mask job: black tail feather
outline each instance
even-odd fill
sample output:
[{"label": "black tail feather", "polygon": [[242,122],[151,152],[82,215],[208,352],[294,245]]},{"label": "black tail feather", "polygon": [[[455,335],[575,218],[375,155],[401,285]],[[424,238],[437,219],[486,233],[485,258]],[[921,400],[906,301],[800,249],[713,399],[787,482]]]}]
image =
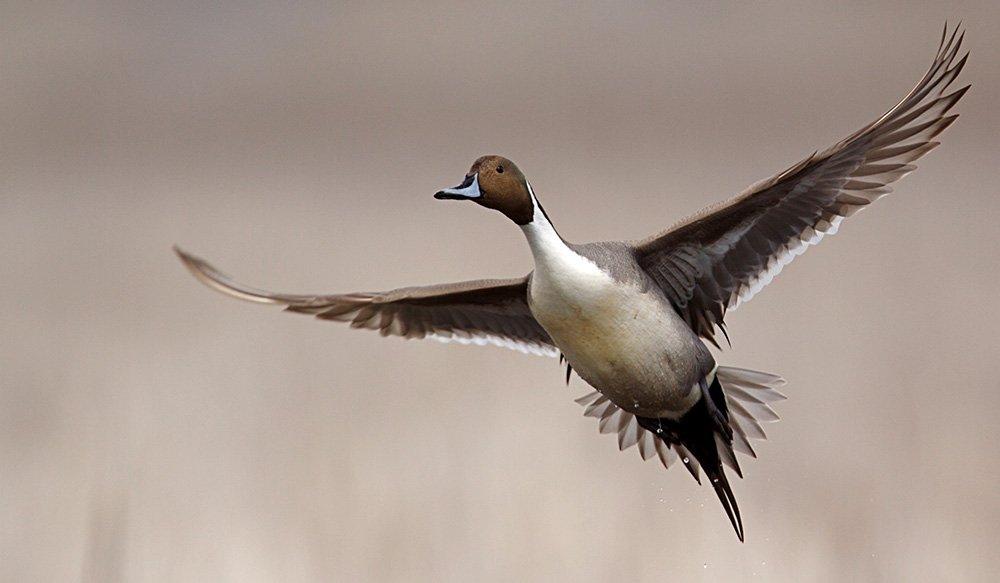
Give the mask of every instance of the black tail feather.
[{"label": "black tail feather", "polygon": [[738,477],[743,478],[742,471],[730,442],[726,442],[723,436],[716,435],[717,449],[723,464],[729,467],[736,473]]},{"label": "black tail feather", "polygon": [[729,413],[719,380],[715,378],[711,386],[702,386],[702,398],[686,413],[678,419],[637,417],[640,426],[654,433],[661,439],[676,450],[685,466],[699,484],[701,483],[698,468],[703,467],[740,541],[744,542],[744,531],[739,507],[725,473],[723,462],[727,462],[741,478],[742,474],[737,463],[732,448],[733,431],[729,424]]},{"label": "black tail feather", "polygon": [[683,464],[699,485],[701,484],[699,466],[697,459],[687,451],[687,449],[679,443],[675,443],[674,447]]},{"label": "black tail feather", "polygon": [[717,470],[712,472],[706,471],[710,478],[713,487],[729,518],[740,541],[744,543],[744,533],[740,511],[734,495],[724,471],[720,465]]}]

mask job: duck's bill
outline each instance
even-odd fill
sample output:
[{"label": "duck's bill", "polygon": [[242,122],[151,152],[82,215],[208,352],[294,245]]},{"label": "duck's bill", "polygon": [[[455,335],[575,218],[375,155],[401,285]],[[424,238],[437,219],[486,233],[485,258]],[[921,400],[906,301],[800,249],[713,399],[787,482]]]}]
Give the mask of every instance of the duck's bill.
[{"label": "duck's bill", "polygon": [[479,188],[478,177],[478,172],[468,176],[461,184],[453,188],[444,189],[438,192],[433,196],[437,199],[445,199],[458,200],[475,199],[480,198],[482,194]]}]

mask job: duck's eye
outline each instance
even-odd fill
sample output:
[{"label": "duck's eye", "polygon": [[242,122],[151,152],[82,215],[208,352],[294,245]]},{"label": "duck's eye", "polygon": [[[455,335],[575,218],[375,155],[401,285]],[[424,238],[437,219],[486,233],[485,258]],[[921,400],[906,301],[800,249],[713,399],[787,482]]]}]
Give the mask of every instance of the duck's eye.
[{"label": "duck's eye", "polygon": [[502,173],[504,172],[504,168],[502,165],[498,165],[500,166],[497,166],[496,171],[498,173]]}]

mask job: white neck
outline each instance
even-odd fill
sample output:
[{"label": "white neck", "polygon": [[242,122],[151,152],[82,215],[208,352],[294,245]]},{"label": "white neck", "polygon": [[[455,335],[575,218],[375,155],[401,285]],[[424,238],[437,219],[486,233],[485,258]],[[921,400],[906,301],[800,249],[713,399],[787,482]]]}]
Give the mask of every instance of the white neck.
[{"label": "white neck", "polygon": [[578,255],[569,248],[559,235],[540,207],[531,186],[526,184],[534,207],[533,218],[531,222],[521,226],[531,249],[536,266],[540,268],[550,267],[561,258],[566,258],[567,254]]}]

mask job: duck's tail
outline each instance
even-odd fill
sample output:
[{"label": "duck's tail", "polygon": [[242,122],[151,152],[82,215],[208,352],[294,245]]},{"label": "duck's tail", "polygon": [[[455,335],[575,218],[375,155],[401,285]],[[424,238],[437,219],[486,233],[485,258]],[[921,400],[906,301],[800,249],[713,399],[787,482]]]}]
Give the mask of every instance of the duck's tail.
[{"label": "duck's tail", "polygon": [[[731,449],[755,458],[757,457],[750,443],[750,439],[765,440],[767,436],[761,424],[779,421],[780,418],[769,404],[788,398],[778,389],[787,383],[783,378],[773,374],[741,368],[719,366],[714,376],[713,387],[716,380],[723,393],[723,402],[729,414],[728,421],[733,433]],[[732,464],[733,469],[739,473],[739,468]],[[717,396],[713,394],[713,400],[718,400]],[[724,463],[730,464],[723,458]]]},{"label": "duck's tail", "polygon": [[733,450],[756,456],[747,438],[765,438],[760,422],[775,421],[778,417],[766,403],[785,398],[776,388],[785,382],[781,378],[767,373],[720,366],[702,385],[702,396],[690,410],[678,419],[637,418],[640,426],[656,435],[668,445],[681,452],[688,452],[694,460],[683,459],[684,464],[699,483],[698,465],[704,469],[741,542],[745,538],[739,508],[722,465],[728,465],[742,478],[742,473]]}]

